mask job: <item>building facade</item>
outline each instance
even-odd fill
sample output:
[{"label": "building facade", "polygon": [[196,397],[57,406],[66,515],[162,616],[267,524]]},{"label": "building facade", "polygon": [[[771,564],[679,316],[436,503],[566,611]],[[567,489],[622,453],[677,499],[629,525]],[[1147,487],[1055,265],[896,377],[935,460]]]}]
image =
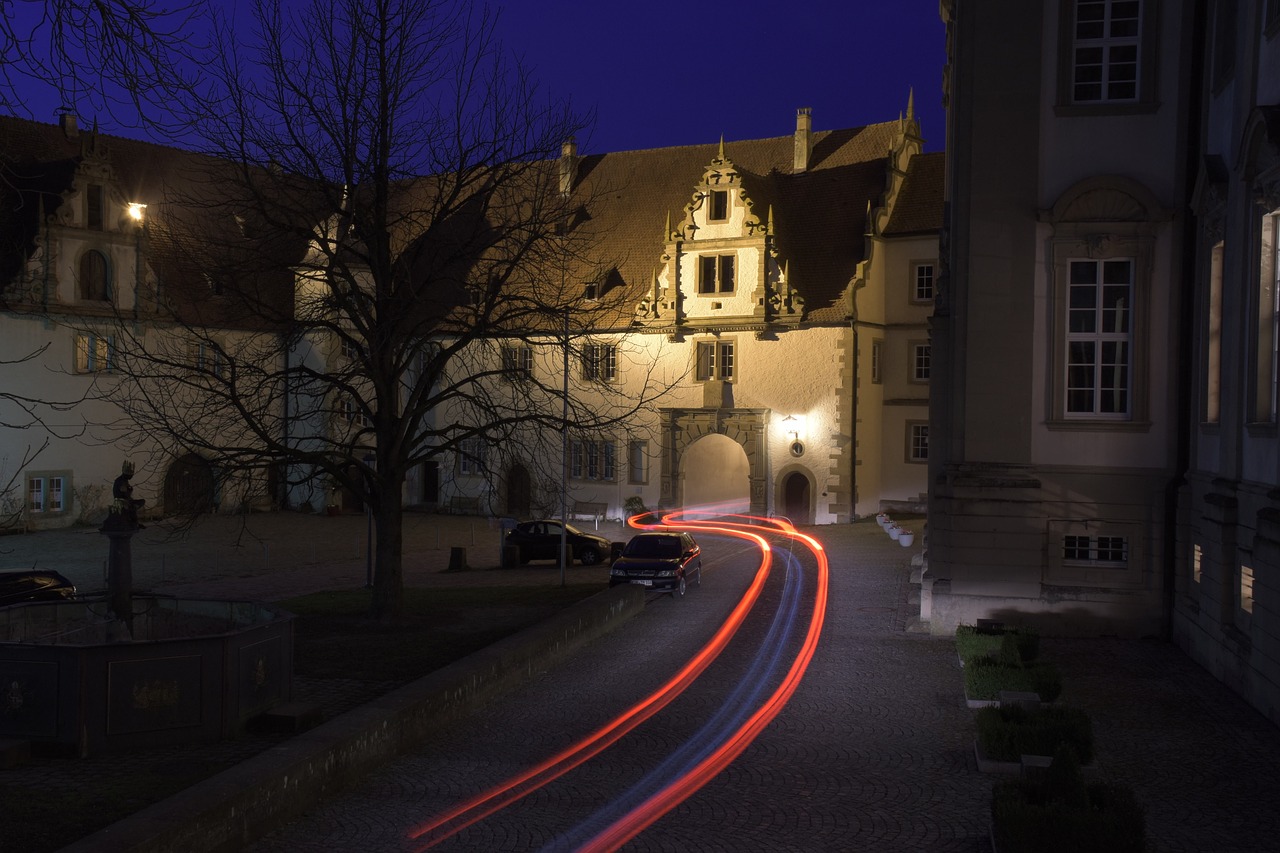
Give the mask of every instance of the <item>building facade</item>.
[{"label": "building facade", "polygon": [[1034,624],[1047,632],[1169,637],[1274,720],[1280,719],[1276,595],[1278,498],[1276,246],[1280,76],[1280,3],[1123,0],[953,1],[941,6],[948,31],[947,223],[939,305],[932,324],[935,359],[928,560],[922,586],[921,618],[938,634],[982,618]]}]

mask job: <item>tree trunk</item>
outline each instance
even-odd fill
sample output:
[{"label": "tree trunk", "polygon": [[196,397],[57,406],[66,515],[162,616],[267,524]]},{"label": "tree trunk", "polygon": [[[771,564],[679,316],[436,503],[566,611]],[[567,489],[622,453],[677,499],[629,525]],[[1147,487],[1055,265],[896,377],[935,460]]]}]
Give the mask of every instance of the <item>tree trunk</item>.
[{"label": "tree trunk", "polygon": [[393,476],[379,482],[379,493],[374,512],[375,540],[374,578],[371,608],[371,617],[384,622],[395,621],[401,617],[403,608],[403,528],[401,483]]}]

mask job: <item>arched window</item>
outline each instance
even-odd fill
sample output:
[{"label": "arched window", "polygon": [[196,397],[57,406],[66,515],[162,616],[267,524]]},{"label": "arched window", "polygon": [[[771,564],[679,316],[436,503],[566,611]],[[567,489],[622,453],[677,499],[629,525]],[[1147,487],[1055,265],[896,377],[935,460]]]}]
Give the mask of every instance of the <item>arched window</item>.
[{"label": "arched window", "polygon": [[107,302],[111,301],[112,295],[109,264],[104,254],[95,250],[89,250],[81,258],[79,268],[78,294],[80,299]]}]

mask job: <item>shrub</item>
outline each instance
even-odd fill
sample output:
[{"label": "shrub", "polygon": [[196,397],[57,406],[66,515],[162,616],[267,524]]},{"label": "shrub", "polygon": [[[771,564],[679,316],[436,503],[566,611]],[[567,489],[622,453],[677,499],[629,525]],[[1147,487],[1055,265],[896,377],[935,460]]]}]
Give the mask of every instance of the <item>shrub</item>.
[{"label": "shrub", "polygon": [[1034,692],[1039,695],[1042,701],[1051,702],[1061,694],[1061,678],[1056,665],[1049,663],[1033,663],[1029,665],[1009,666],[992,657],[977,657],[968,662],[964,671],[966,696],[971,699],[996,700],[1001,690],[1028,692]]},{"label": "shrub", "polygon": [[966,665],[974,658],[998,654],[1007,636],[1014,636],[1023,663],[1034,661],[1038,657],[1040,636],[1034,630],[1023,628],[983,628],[967,625],[960,625],[956,631],[956,642],[958,655]]},{"label": "shrub", "polygon": [[1089,716],[1079,709],[1048,707],[1031,710],[1020,706],[982,708],[976,715],[978,741],[984,756],[997,761],[1018,761],[1023,754],[1040,755],[1054,755],[1062,745],[1069,746],[1080,763],[1087,764],[1093,759],[1093,734]]},{"label": "shrub", "polygon": [[997,849],[1004,853],[1076,853],[1084,849],[1098,853],[1141,853],[1145,847],[1144,811],[1128,787],[1103,783],[1085,784],[1071,749],[1063,749],[1040,779],[1001,781],[994,786],[992,805],[993,834]]},{"label": "shrub", "polygon": [[645,514],[649,511],[645,505],[641,497],[637,495],[631,495],[626,498],[624,502],[624,511],[627,518]]}]

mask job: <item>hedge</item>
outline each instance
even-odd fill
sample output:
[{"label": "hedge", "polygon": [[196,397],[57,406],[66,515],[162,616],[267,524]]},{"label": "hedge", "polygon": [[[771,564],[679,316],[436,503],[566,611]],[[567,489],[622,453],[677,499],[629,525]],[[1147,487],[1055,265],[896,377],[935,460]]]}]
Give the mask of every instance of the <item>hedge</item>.
[{"label": "hedge", "polygon": [[1063,744],[1072,748],[1081,764],[1089,764],[1093,757],[1093,733],[1089,716],[1079,709],[1058,707],[1029,709],[1017,705],[981,708],[976,715],[978,741],[984,756],[995,761],[1017,762],[1023,754],[1053,756]]}]

